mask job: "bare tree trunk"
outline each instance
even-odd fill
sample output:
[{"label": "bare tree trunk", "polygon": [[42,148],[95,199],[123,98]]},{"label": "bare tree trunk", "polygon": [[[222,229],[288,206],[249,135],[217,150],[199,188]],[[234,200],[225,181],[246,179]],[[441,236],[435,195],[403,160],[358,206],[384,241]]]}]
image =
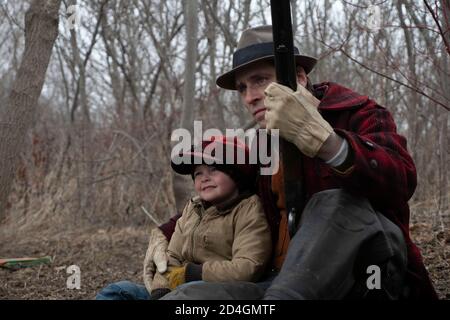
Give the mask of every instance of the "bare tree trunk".
[{"label": "bare tree trunk", "polygon": [[[450,224],[449,199],[448,171],[449,169],[448,163],[449,157],[449,142],[450,142],[448,129],[449,119],[448,112],[439,110],[441,114],[439,130],[439,176],[439,212],[442,216],[442,227],[444,231]],[[443,45],[441,56],[442,54],[442,65],[440,74],[442,91],[445,95],[446,101],[450,101],[450,95],[448,90],[450,87],[449,60],[449,53]],[[443,13],[441,16],[441,24],[446,27],[450,27],[450,3],[447,1],[442,1]],[[450,43],[450,35],[447,29],[446,37],[447,42]]]},{"label": "bare tree trunk", "polygon": [[41,93],[54,44],[58,34],[58,11],[62,0],[33,0],[25,17],[25,51],[14,83],[6,105],[2,110],[0,118],[0,219],[5,216],[5,205],[11,189],[15,174],[17,162],[20,153],[24,145],[26,133],[31,126],[34,118],[39,97]]},{"label": "bare tree trunk", "polygon": [[[400,24],[403,30],[407,52],[407,56],[409,73],[409,79],[413,86],[414,87],[418,87],[417,78],[416,65],[416,61],[414,51],[414,42],[412,38],[413,34],[407,26],[403,13],[402,8],[404,1],[397,1],[396,5],[399,16]],[[410,126],[408,138],[409,148],[414,156],[417,151],[418,133],[418,126],[419,124],[417,112],[417,107],[419,103],[419,97],[417,91],[412,91],[410,95],[408,95],[408,113],[407,111],[408,122]]]},{"label": "bare tree trunk", "polygon": [[195,85],[195,75],[197,55],[197,33],[198,29],[197,14],[197,0],[192,0],[185,3],[186,9],[185,17],[186,31],[186,59],[184,76],[183,107],[181,125],[182,127],[192,131],[194,115]]},{"label": "bare tree trunk", "polygon": [[[216,47],[217,49],[216,43],[217,35],[216,26],[213,22],[213,17],[211,17],[206,7],[203,8],[206,23],[208,27],[207,28],[207,35],[209,51],[208,55],[209,55],[210,80],[209,83],[209,98],[207,102],[208,113],[211,115],[212,120],[210,125],[223,130],[225,129],[225,121],[223,111],[223,107],[219,99],[220,91],[216,86],[215,80],[217,76],[216,67]],[[217,0],[213,0],[215,1],[210,1],[211,10],[215,16],[217,13]]]},{"label": "bare tree trunk", "polygon": [[[183,105],[181,123],[181,127],[186,129],[193,134],[193,127],[195,99],[195,75],[197,55],[197,48],[198,14],[197,9],[198,5],[197,0],[193,0],[185,2],[186,45],[186,60],[184,78]],[[173,187],[177,211],[181,212],[190,195],[188,184],[188,178],[175,174],[173,178]]]},{"label": "bare tree trunk", "polygon": [[292,22],[293,34],[294,40],[296,36],[298,31],[298,7],[297,0],[291,0],[291,2]]},{"label": "bare tree trunk", "polygon": [[[110,59],[106,59],[108,66],[109,75],[111,79],[111,87],[113,96],[115,100],[115,119],[119,122],[124,120],[124,115],[126,92],[126,87],[122,80],[122,77],[120,73],[120,67],[118,63],[117,53],[117,49],[114,43],[114,39],[112,33],[111,27],[108,23],[107,18],[101,20],[101,36],[103,40],[105,47],[105,55]],[[105,8],[104,16],[108,14]]]},{"label": "bare tree trunk", "polygon": [[[71,118],[72,122],[75,122],[75,112],[78,106],[78,92],[82,108],[83,120],[89,123],[91,122],[89,113],[89,109],[87,100],[86,85],[86,69],[83,61],[82,61],[78,44],[77,34],[75,28],[71,28],[70,33],[70,40],[72,51],[72,55],[74,63],[78,68],[79,75],[77,81],[77,94],[75,97],[71,113]],[[69,5],[77,5],[77,0],[72,0]],[[74,76],[75,78],[75,71]]]}]

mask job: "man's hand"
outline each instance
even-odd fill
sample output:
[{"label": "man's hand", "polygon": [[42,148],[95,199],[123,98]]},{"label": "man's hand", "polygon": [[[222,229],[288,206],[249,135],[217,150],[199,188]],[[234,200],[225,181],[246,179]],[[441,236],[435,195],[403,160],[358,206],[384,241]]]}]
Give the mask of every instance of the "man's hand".
[{"label": "man's hand", "polygon": [[167,268],[168,258],[166,252],[168,246],[168,242],[165,236],[159,228],[154,228],[151,232],[150,236],[149,245],[146,254],[144,262],[144,269],[143,273],[144,283],[148,291],[151,292],[151,287],[154,275],[157,267],[158,272],[162,274],[166,272]]},{"label": "man's hand", "polygon": [[266,97],[264,103],[267,109],[265,116],[267,129],[279,129],[281,137],[293,143],[299,148],[302,153],[311,158],[317,155],[325,142],[331,135],[335,136],[333,128],[330,125],[320,114],[317,109],[320,102],[305,88],[299,84],[296,92],[285,86],[275,83],[271,83],[265,90]]}]

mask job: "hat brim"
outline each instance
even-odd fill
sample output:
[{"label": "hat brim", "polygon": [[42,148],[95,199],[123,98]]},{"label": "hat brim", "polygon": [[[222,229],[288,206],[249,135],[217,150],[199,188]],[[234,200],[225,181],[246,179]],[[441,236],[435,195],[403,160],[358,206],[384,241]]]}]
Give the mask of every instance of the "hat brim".
[{"label": "hat brim", "polygon": [[182,154],[184,155],[180,155],[181,159],[181,163],[177,164],[172,159],[171,166],[175,172],[183,175],[187,175],[192,174],[193,170],[194,170],[195,166],[203,164],[212,164],[214,163],[221,164],[221,160],[201,152],[186,152]]},{"label": "hat brim", "polygon": [[[267,56],[261,57],[240,65],[225,73],[221,75],[217,78],[216,83],[219,87],[230,90],[236,90],[236,83],[235,76],[237,72],[245,68],[254,63],[267,60],[267,61],[274,60],[274,55],[269,55]],[[317,59],[310,56],[296,54],[295,56],[296,64],[300,66],[304,69],[306,74],[309,74],[317,63]]]}]

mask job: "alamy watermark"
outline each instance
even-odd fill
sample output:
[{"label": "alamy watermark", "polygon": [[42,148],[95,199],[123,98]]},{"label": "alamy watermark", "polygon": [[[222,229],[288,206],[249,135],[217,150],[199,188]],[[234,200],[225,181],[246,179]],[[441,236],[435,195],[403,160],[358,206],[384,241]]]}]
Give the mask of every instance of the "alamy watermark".
[{"label": "alamy watermark", "polygon": [[67,7],[66,13],[68,17],[67,18],[66,22],[66,26],[69,30],[76,29],[80,24],[81,17],[80,19],[80,17],[78,5],[69,5],[71,6]]},{"label": "alamy watermark", "polygon": [[370,5],[367,9],[366,14],[367,12],[367,16],[366,25],[369,31],[374,32],[376,32],[380,30],[382,26],[382,19],[381,10],[380,6],[374,5]]},{"label": "alamy watermark", "polygon": [[380,289],[381,289],[381,270],[379,266],[375,265],[371,265],[367,267],[366,273],[371,275],[367,278],[366,285],[369,290]]},{"label": "alamy watermark", "polygon": [[[226,150],[229,152],[224,152],[224,144],[211,144],[202,151],[201,141],[210,139],[217,136],[236,137],[246,143],[249,149],[249,158],[247,163],[252,164],[262,164],[260,175],[272,175],[278,172],[279,166],[279,129],[274,129],[269,131],[265,129],[252,129],[245,131],[242,129],[226,129],[224,135],[219,129],[213,128],[208,129],[203,132],[202,121],[194,121],[194,132],[193,137],[187,129],[180,128],[173,131],[171,137],[171,142],[178,142],[172,147],[171,158],[175,164],[191,164],[192,159],[194,164],[209,164],[218,163],[210,158],[221,159],[221,164],[245,164],[245,154],[238,150],[238,154],[234,155],[234,149]],[[191,151],[194,144],[194,151],[211,157],[198,158],[182,157],[183,153]]]},{"label": "alamy watermark", "polygon": [[75,289],[80,290],[81,288],[81,271],[79,266],[75,265],[72,265],[68,267],[67,266],[66,273],[71,275],[67,278],[66,285],[67,289]]}]

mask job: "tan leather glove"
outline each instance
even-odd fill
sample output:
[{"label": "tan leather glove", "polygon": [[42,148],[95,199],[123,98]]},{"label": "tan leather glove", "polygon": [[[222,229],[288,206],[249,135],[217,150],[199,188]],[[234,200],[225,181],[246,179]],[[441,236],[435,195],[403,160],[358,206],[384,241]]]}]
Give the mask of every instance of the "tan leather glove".
[{"label": "tan leather glove", "polygon": [[144,268],[143,275],[144,283],[148,291],[151,292],[151,287],[154,275],[157,267],[158,272],[162,274],[167,270],[168,257],[166,253],[168,245],[168,242],[165,236],[159,228],[154,228],[151,232],[150,236],[149,245],[146,254],[144,262]]},{"label": "tan leather glove", "polygon": [[265,90],[266,97],[264,103],[267,109],[265,116],[267,129],[278,129],[281,137],[295,144],[302,153],[309,157],[315,157],[324,143],[333,131],[333,129],[330,125],[320,114],[317,109],[320,102],[305,88],[298,83],[296,92],[285,86],[275,83],[271,83]]}]

